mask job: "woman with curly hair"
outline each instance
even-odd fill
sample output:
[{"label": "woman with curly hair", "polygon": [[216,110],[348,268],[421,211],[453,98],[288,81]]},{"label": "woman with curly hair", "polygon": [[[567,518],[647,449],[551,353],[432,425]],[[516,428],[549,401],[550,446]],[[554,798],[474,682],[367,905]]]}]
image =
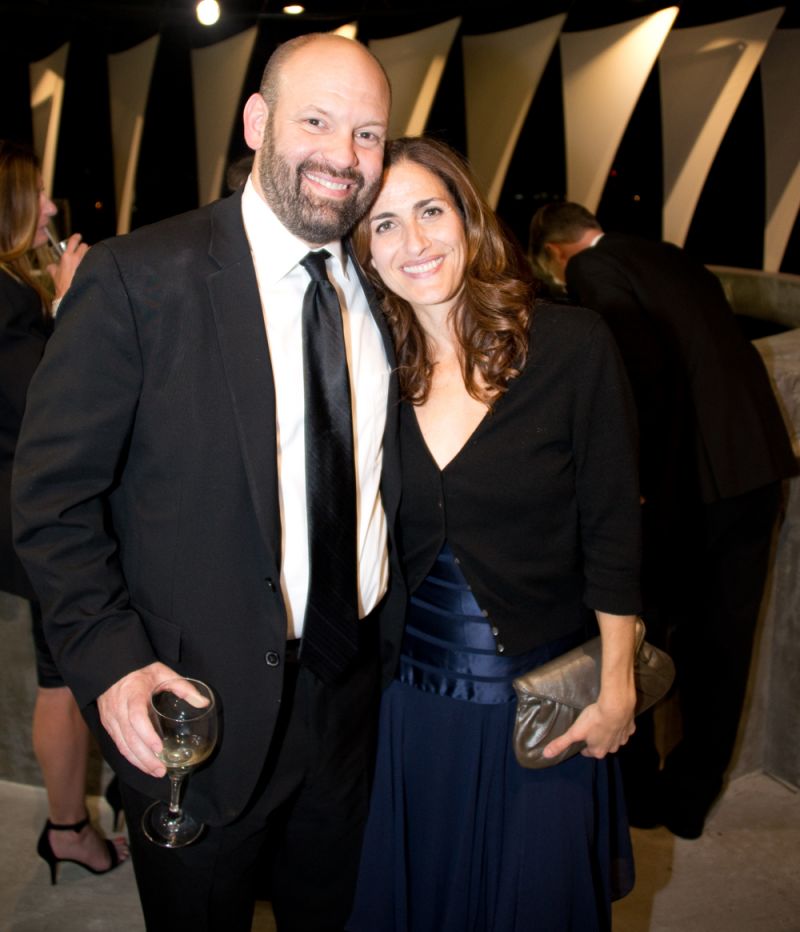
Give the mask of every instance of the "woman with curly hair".
[{"label": "woman with curly hair", "polygon": [[[397,540],[411,598],[394,679],[384,693],[375,781],[355,906],[347,928],[353,932],[508,932],[525,929],[584,932],[609,928],[612,901],[633,886],[632,852],[614,753],[633,732],[633,655],[635,614],[639,611],[639,509],[634,408],[612,336],[599,316],[588,310],[537,301],[527,264],[482,197],[464,159],[439,141],[417,136],[388,144],[382,190],[354,235],[356,252],[380,298],[396,342],[401,390],[402,499]],[[594,635],[599,627],[603,645],[601,695],[545,753],[553,758],[575,741],[584,744],[583,752],[545,770],[520,767],[511,748],[515,706],[512,679]]]}]

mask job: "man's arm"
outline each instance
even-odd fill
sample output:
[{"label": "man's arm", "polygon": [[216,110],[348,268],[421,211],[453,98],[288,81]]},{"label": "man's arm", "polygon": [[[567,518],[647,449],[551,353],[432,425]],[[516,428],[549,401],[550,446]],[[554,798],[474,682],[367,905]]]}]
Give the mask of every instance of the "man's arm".
[{"label": "man's arm", "polygon": [[142,380],[141,352],[130,303],[111,253],[102,244],[91,250],[78,273],[44,358],[32,380],[15,460],[12,501],[16,548],[43,606],[47,638],[57,663],[82,708],[98,699],[103,722],[124,756],[153,776],[163,774],[165,768],[151,755],[161,744],[146,717],[146,701],[151,686],[172,673],[158,662],[140,619],[130,602],[109,507],[109,496],[123,479]]}]

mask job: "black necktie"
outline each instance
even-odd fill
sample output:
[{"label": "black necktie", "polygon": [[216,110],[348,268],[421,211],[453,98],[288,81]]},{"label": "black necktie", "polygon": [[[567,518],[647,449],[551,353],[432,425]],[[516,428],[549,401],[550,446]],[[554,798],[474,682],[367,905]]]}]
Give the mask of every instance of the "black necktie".
[{"label": "black necktie", "polygon": [[309,253],[300,263],[312,277],[303,300],[306,476],[310,574],[301,650],[302,662],[326,682],[333,682],[357,655],[358,631],[356,513],[356,492],[350,388],[340,305],[334,288],[327,277],[325,261],[330,255],[326,250]]}]

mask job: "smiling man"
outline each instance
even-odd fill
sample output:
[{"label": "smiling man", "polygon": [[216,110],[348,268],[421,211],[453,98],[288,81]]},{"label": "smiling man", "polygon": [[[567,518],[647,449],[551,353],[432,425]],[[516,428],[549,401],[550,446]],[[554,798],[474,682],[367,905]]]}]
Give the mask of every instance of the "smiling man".
[{"label": "smiling man", "polygon": [[[31,390],[15,473],[17,547],[44,607],[47,635],[58,663],[122,783],[135,869],[148,929],[250,930],[255,890],[268,887],[280,930],[341,931],[349,910],[368,798],[380,677],[381,631],[400,628],[404,594],[389,567],[388,527],[397,507],[393,356],[390,339],[343,236],[369,206],[380,181],[391,94],[384,70],[363,45],[334,35],[306,35],[278,47],[244,110],[244,137],[255,153],[253,172],[241,191],[220,202],[95,246],[61,309],[56,333]],[[188,779],[185,807],[209,826],[204,837],[186,848],[158,848],[141,832],[141,814],[153,798],[167,795],[160,743],[146,713],[152,688],[176,673],[209,682],[221,708],[221,736],[215,756]],[[334,406],[325,394],[333,381],[343,392]]]}]

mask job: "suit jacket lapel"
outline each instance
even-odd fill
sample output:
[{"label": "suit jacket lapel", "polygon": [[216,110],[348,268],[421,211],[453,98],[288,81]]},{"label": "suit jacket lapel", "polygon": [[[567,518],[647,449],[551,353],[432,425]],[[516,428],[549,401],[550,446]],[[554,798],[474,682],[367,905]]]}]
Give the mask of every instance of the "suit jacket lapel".
[{"label": "suit jacket lapel", "polygon": [[[280,537],[274,383],[257,281],[241,214],[241,194],[235,194],[215,204],[212,209],[212,230],[209,255],[219,269],[208,276],[208,291],[238,431],[243,460],[256,515],[267,547],[274,558],[276,566],[280,566]],[[400,486],[399,465],[398,412],[399,390],[393,341],[373,288],[355,259],[350,244],[346,241],[345,246],[354,263],[374,318],[381,334],[389,363],[393,371],[390,381],[384,444],[383,500],[391,524],[398,505]]]},{"label": "suit jacket lapel", "polygon": [[381,334],[388,360],[394,372],[396,366],[396,360],[394,346],[389,328],[381,309],[376,293],[357,260],[350,239],[345,239],[344,244],[345,250],[354,266],[365,293],[371,312]]},{"label": "suit jacket lapel", "polygon": [[266,544],[274,559],[276,566],[280,566],[280,532],[275,415],[275,396],[272,370],[256,276],[241,216],[241,195],[237,194],[217,203],[212,209],[212,230],[209,255],[220,268],[208,277],[208,291],[237,427],[244,465],[256,515]]},{"label": "suit jacket lapel", "polygon": [[392,336],[374,289],[357,261],[350,240],[345,240],[345,248],[355,267],[365,293],[371,312],[381,334],[388,361],[392,371],[389,386],[387,406],[387,415],[383,446],[383,467],[381,481],[382,498],[390,530],[392,529],[399,502],[401,484],[399,442],[399,383],[396,372],[397,368],[396,356]]}]

